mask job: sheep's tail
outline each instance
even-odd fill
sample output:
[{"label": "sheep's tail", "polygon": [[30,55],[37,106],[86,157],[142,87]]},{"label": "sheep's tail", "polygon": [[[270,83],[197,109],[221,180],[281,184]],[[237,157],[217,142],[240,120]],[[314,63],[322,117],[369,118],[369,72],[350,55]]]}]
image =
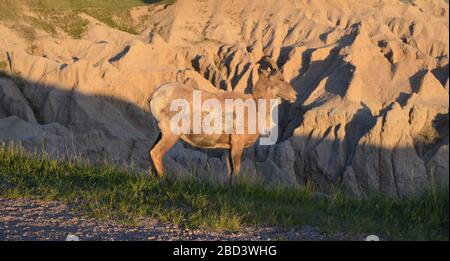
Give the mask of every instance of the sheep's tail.
[{"label": "sheep's tail", "polygon": [[161,85],[160,85],[155,88],[151,91],[147,100],[147,105],[149,110],[151,111],[151,102],[155,94],[164,84],[163,84]]},{"label": "sheep's tail", "polygon": [[173,82],[167,82],[169,83],[165,83],[158,86],[151,92],[148,99],[147,100],[147,105],[148,105],[150,110],[151,110],[151,106],[150,108],[151,102],[155,96],[158,91],[164,87],[170,86],[172,85],[176,85],[179,83]]}]

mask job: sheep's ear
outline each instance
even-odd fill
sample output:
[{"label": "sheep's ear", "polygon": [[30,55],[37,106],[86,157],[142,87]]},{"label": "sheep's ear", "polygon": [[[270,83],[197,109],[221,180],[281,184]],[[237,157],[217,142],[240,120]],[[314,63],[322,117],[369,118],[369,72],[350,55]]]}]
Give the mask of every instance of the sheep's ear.
[{"label": "sheep's ear", "polygon": [[281,72],[277,70],[273,70],[271,71],[270,72],[270,77],[273,78],[280,78],[278,77],[282,76]]},{"label": "sheep's ear", "polygon": [[260,77],[269,77],[271,75],[272,71],[270,68],[265,68],[264,70],[261,66],[258,71]]},{"label": "sheep's ear", "polygon": [[267,63],[263,62],[259,62],[258,65],[259,65],[258,72],[259,76],[264,76],[269,77],[274,71]]},{"label": "sheep's ear", "polygon": [[268,67],[272,70],[277,70],[275,71],[279,70],[278,66],[274,60],[268,56],[263,56],[265,57],[262,57],[260,61],[258,63],[262,65],[264,65]]}]

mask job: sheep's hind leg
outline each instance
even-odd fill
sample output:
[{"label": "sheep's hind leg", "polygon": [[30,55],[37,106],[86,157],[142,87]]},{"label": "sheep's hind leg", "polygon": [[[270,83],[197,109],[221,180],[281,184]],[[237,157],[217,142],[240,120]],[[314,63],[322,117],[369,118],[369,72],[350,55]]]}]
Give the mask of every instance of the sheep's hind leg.
[{"label": "sheep's hind leg", "polygon": [[162,137],[162,132],[159,132],[159,133],[153,144],[149,150],[148,152],[149,156],[150,164],[150,169],[151,167],[150,173],[150,175],[152,170],[155,171],[155,175],[156,173],[156,168],[151,155],[151,152],[161,139]]},{"label": "sheep's hind leg", "polygon": [[170,133],[165,133],[163,132],[159,141],[150,152],[150,157],[152,160],[158,177],[164,177],[165,175],[165,169],[163,163],[163,158],[164,156],[177,141],[178,141],[179,137]]}]

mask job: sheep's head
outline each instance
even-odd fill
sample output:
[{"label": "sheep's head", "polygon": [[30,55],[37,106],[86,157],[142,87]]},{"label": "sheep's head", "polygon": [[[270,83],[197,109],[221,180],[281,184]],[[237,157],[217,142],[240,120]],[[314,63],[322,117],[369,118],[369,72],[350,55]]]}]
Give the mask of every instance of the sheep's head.
[{"label": "sheep's head", "polygon": [[260,80],[256,84],[253,93],[261,97],[278,97],[282,99],[286,100],[292,103],[296,101],[297,97],[297,93],[291,84],[285,81],[283,76],[275,62],[269,57],[265,56],[257,63],[260,64],[259,71]]}]

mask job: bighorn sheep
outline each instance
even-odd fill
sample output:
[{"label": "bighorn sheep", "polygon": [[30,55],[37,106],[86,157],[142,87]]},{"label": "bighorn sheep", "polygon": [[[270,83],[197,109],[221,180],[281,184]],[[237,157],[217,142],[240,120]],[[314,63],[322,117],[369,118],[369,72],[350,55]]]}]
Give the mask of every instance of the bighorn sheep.
[{"label": "bighorn sheep", "polygon": [[[170,122],[177,112],[170,110],[172,101],[179,99],[184,99],[188,101],[190,107],[190,111],[193,111],[193,95],[194,89],[190,88],[178,83],[168,83],[160,86],[153,94],[150,101],[150,108],[153,115],[157,120],[160,129],[160,133],[152,148],[149,151],[149,155],[152,166],[156,173],[160,177],[164,177],[165,171],[163,164],[163,157],[174,144],[180,139],[195,147],[206,148],[214,148],[227,149],[230,153],[228,159],[231,170],[229,170],[230,180],[233,175],[238,175],[240,170],[241,158],[244,149],[250,146],[259,139],[259,132],[254,133],[234,134],[228,134],[224,131],[220,133],[212,134],[193,134],[195,132],[175,134],[171,130]],[[229,91],[214,93],[201,91],[202,99],[217,99],[223,106],[226,99],[253,99],[256,103],[260,99],[276,99],[280,98],[288,101],[292,103],[296,100],[297,94],[293,87],[288,83],[284,81],[283,77],[276,64],[272,59],[266,56],[259,61],[259,79],[253,88],[252,95]],[[193,127],[191,123],[189,127],[191,131]],[[249,127],[245,125],[245,131]]]}]

